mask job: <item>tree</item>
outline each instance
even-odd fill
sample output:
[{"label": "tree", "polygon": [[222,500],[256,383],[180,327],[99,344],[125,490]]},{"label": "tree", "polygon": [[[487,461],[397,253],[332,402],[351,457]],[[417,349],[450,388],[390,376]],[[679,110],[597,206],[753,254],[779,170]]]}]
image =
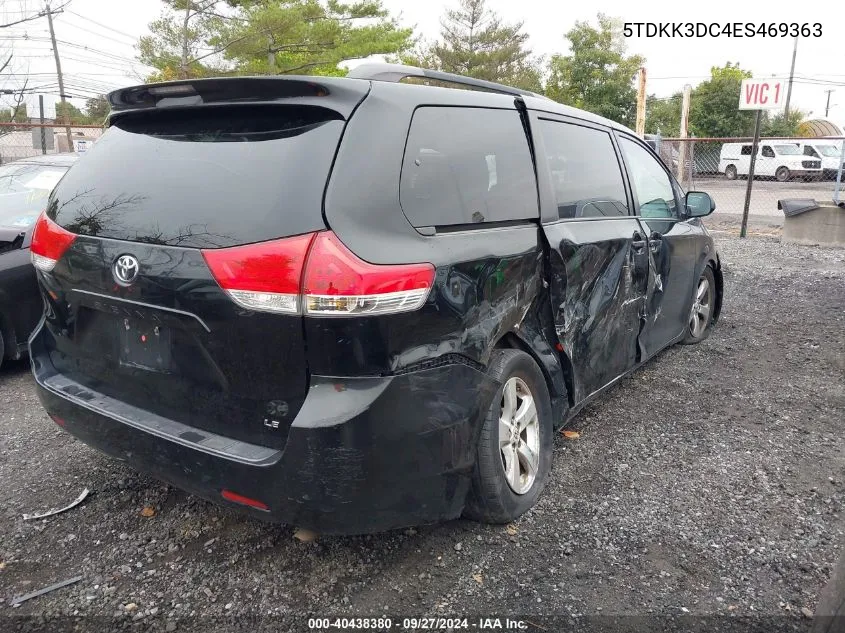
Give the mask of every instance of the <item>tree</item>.
[{"label": "tree", "polygon": [[411,29],[401,29],[382,6],[380,0],[358,0],[349,5],[337,0],[227,0],[219,11],[220,0],[164,0],[167,6],[159,19],[150,24],[152,35],[140,38],[140,61],[157,69],[149,80],[168,80],[183,77],[202,77],[226,74],[278,74],[294,72],[309,74],[340,75],[346,72],[337,66],[342,61],[377,54],[400,54],[411,46]]},{"label": "tree", "polygon": [[665,137],[673,137],[679,134],[683,98],[681,93],[675,93],[669,98],[659,98],[653,95],[648,96],[646,103],[646,133],[659,134]]},{"label": "tree", "polygon": [[766,112],[764,121],[761,121],[761,135],[773,137],[789,137],[798,135],[798,129],[802,121],[805,117],[805,113],[798,110],[791,109],[786,117],[783,112],[771,117]]},{"label": "tree", "polygon": [[623,124],[633,127],[636,115],[636,92],[633,81],[639,69],[644,63],[644,58],[638,55],[626,56],[626,47],[622,32],[622,23],[618,20],[598,13],[598,29],[585,22],[579,21],[565,36],[571,48],[568,55],[554,55],[549,62],[549,77],[546,87],[546,95],[560,102],[587,110]]},{"label": "tree", "polygon": [[212,11],[218,3],[214,0],[163,0],[165,6],[160,17],[148,25],[151,35],[141,37],[138,44],[139,54],[139,61],[157,69],[146,78],[150,82],[174,80],[180,78],[204,77],[216,74],[221,70],[201,61],[213,56],[204,54],[202,50],[219,26],[222,19]]},{"label": "tree", "polygon": [[342,75],[346,72],[338,67],[339,62],[377,54],[394,55],[404,52],[412,45],[412,30],[399,28],[398,24],[381,5],[381,0],[360,0],[350,4],[333,0],[227,0],[237,10],[235,14],[216,23],[209,45],[230,63],[238,74],[276,74],[293,73],[327,75]]},{"label": "tree", "polygon": [[55,107],[56,113],[56,121],[67,122],[76,125],[83,125],[88,124],[89,120],[81,110],[69,102],[57,102]]},{"label": "tree", "polygon": [[527,44],[529,34],[523,33],[523,22],[504,24],[499,16],[487,8],[484,0],[461,0],[458,8],[447,11],[441,22],[440,40],[403,60],[409,63],[443,71],[506,84],[534,91],[541,91],[540,69]]},{"label": "tree", "polygon": [[24,101],[12,107],[0,109],[0,122],[9,123],[9,122],[22,123],[28,122],[27,105]]},{"label": "tree", "polygon": [[727,63],[722,67],[712,67],[710,79],[699,84],[691,94],[689,126],[691,134],[700,137],[727,137],[748,136],[753,133],[754,123],[754,112],[738,109],[741,80],[751,77],[751,73],[740,68],[738,64]]},{"label": "tree", "polygon": [[87,118],[91,124],[101,124],[109,114],[110,110],[110,105],[107,99],[102,95],[90,98],[86,100],[85,109],[85,113]]}]

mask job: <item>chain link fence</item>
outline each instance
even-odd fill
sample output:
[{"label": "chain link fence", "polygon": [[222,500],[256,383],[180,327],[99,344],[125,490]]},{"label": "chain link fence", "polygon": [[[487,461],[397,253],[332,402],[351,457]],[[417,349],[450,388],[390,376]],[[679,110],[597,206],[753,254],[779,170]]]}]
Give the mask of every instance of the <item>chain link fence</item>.
[{"label": "chain link fence", "polygon": [[[837,176],[841,178],[839,201],[845,200],[845,172],[840,177],[837,170],[844,164],[842,151],[845,137],[819,138],[760,138],[749,209],[751,215],[782,218],[782,212],[778,210],[778,200],[789,198],[812,198],[820,202],[836,199]],[[649,136],[648,141],[686,189],[706,191],[715,199],[718,214],[743,214],[752,143],[752,138],[732,138],[680,139]],[[40,155],[72,152],[83,153],[102,135],[103,128],[99,126],[70,126],[70,143],[65,125],[25,123],[0,123],[0,164]]]},{"label": "chain link fence", "polygon": [[[838,173],[845,162],[842,151],[845,137],[810,138],[760,138],[748,214],[783,218],[783,214],[778,209],[778,200],[790,198],[811,198],[821,202],[835,199]],[[648,139],[666,165],[671,169],[685,189],[705,191],[715,199],[718,214],[743,214],[752,150],[752,138],[725,138],[685,139],[652,137]],[[845,200],[845,173],[839,188],[839,200]]]},{"label": "chain link fence", "polygon": [[53,154],[71,152],[84,153],[101,135],[104,129],[99,126],[70,126],[70,144],[68,140],[68,129],[65,125],[22,123],[0,123],[0,164],[5,164],[16,160],[48,154]]}]

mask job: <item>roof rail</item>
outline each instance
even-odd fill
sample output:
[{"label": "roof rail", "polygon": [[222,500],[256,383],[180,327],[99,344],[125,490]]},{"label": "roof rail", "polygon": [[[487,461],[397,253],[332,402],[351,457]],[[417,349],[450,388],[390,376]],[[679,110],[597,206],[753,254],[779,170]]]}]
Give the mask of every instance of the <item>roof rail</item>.
[{"label": "roof rail", "polygon": [[497,83],[445,72],[420,68],[408,65],[384,63],[365,63],[355,67],[347,73],[348,78],[390,82],[398,82],[407,77],[413,77],[424,78],[449,83],[474,87],[493,92],[516,95],[546,98],[542,95],[529,91]]}]

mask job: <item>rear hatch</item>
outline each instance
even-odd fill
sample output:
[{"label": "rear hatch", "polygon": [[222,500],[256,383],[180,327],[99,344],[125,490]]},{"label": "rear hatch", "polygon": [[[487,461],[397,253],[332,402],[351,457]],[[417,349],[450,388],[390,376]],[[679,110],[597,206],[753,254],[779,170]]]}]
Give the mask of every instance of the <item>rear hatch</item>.
[{"label": "rear hatch", "polygon": [[[285,299],[299,288],[285,288],[282,277],[297,278],[312,232],[323,230],[322,198],[345,122],[369,86],[364,82],[245,79],[230,79],[127,89],[110,96],[115,113],[108,130],[56,187],[36,231],[32,249],[48,304],[42,345],[56,370],[90,389],[172,420],[236,439],[272,447],[283,447],[286,431],[304,401],[309,382],[300,306]],[[283,244],[269,253],[265,244]]]}]

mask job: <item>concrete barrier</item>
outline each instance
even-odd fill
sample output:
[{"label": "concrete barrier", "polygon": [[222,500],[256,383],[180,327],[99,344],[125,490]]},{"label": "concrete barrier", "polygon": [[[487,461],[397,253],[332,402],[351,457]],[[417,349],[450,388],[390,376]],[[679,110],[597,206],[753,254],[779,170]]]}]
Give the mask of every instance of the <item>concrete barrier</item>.
[{"label": "concrete barrier", "polygon": [[837,246],[845,247],[845,208],[840,208],[831,203],[819,203],[817,208],[794,215],[785,215],[782,237],[782,242],[810,245]]}]

